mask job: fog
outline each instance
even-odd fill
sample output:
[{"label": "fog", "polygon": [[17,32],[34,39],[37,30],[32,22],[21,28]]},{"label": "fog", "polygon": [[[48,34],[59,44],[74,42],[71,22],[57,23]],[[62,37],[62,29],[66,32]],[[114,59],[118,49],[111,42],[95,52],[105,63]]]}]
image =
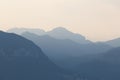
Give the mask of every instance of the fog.
[{"label": "fog", "polygon": [[93,41],[100,41],[107,40],[115,38],[120,37],[120,13],[120,1],[118,0],[0,0],[0,29],[2,30],[6,30],[10,28],[16,27],[37,28],[38,28],[46,30],[50,30],[56,27],[61,26],[62,26],[74,32],[79,33],[85,36],[89,39]]}]

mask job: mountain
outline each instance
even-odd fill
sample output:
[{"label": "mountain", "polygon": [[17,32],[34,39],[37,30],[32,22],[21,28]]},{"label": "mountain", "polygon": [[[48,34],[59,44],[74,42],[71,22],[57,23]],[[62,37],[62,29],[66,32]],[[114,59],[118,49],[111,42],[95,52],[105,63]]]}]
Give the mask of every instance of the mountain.
[{"label": "mountain", "polygon": [[[120,75],[119,77],[120,71],[120,49],[119,47],[117,48],[112,47],[107,44],[103,42],[95,43],[81,44],[72,40],[68,39],[61,39],[55,38],[46,34],[47,35],[44,35],[40,36],[33,33],[28,32],[24,32],[21,36],[22,36],[32,41],[41,48],[50,59],[51,60],[55,63],[61,67],[62,67],[69,70],[73,71],[78,74],[74,75],[78,77],[78,80],[113,80],[120,80]],[[75,80],[77,79],[72,79]],[[54,80],[56,80],[55,78]],[[63,78],[62,80],[64,80]]]},{"label": "mountain", "polygon": [[68,69],[75,72],[80,78],[84,80],[84,79],[89,80],[119,80],[120,78],[119,76],[120,72],[120,68],[119,70],[120,64],[120,48],[114,48],[107,45],[103,43],[85,44],[79,44],[73,41],[68,39],[64,40],[56,39],[47,35],[43,36],[39,36],[32,33],[27,32],[22,35],[23,36],[27,38],[27,39],[31,40],[41,48],[49,58],[57,64],[66,69]]},{"label": "mountain", "polygon": [[114,39],[109,41],[104,42],[107,44],[114,47],[120,47],[120,38],[116,38],[118,39]]},{"label": "mountain", "polygon": [[116,47],[118,48],[114,48],[110,50],[102,55],[103,59],[101,60],[106,60],[108,62],[112,62],[110,63],[116,64],[116,63],[120,64],[120,47]]},{"label": "mountain", "polygon": [[22,28],[11,28],[13,29],[9,29],[7,32],[11,33],[15,33],[20,35],[25,32],[31,32],[38,35],[44,35],[45,33],[45,31],[40,29],[34,29]]},{"label": "mountain", "polygon": [[48,35],[54,38],[59,39],[69,39],[74,41],[78,43],[85,44],[91,43],[92,42],[88,40],[83,36],[79,34],[75,33],[73,33],[62,27],[57,27],[59,28],[56,28],[51,31],[47,32]]},{"label": "mountain", "polygon": [[118,80],[120,80],[120,75],[119,77],[120,71],[120,47],[116,48],[114,48],[106,52],[102,53],[98,55],[93,55],[97,57],[94,57],[94,59],[88,61],[83,63],[84,62],[80,62],[78,66],[74,68],[80,75],[88,78],[88,80],[115,80],[113,79]]},{"label": "mountain", "polygon": [[31,41],[24,38],[15,34],[11,33],[7,33],[0,31],[0,80],[73,80],[71,79],[67,79],[69,78],[65,76],[69,76],[67,71],[65,71],[59,67],[50,60],[49,59],[42,51],[41,49],[32,42]]},{"label": "mountain", "polygon": [[102,43],[96,43],[92,44],[94,43],[86,44],[80,44],[68,39],[56,39],[47,35],[41,36],[39,36],[35,34],[27,32],[26,32],[22,34],[22,36],[32,41],[42,49],[49,58],[57,64],[63,67],[68,67],[66,68],[75,66],[81,61],[85,61],[91,59],[92,59],[92,57],[88,58],[88,56],[90,56],[94,54],[98,54],[104,52],[105,52],[112,48],[112,47]]},{"label": "mountain", "polygon": [[92,42],[88,40],[83,36],[79,34],[70,32],[70,31],[62,27],[57,27],[59,28],[56,28],[50,31],[46,32],[42,30],[38,29],[33,29],[19,28],[14,28],[7,31],[7,32],[12,33],[21,34],[25,32],[28,32],[36,34],[40,36],[47,35],[54,38],[59,39],[69,39],[78,43],[85,44],[92,43]]}]

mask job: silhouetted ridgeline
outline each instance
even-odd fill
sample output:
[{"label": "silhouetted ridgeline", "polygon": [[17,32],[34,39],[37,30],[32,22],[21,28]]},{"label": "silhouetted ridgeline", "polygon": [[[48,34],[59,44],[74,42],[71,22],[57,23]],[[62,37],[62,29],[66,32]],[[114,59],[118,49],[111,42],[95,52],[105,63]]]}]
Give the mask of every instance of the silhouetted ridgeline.
[{"label": "silhouetted ridgeline", "polygon": [[[77,34],[71,32],[63,28],[57,28],[53,30],[48,32],[43,31],[43,33],[41,33],[41,30],[36,33],[27,29],[26,30],[21,32],[20,35],[32,41],[37,45],[43,50],[50,60],[49,61],[51,60],[61,67],[62,67],[67,70],[73,71],[74,73],[74,75],[68,76],[66,76],[67,78],[75,80],[120,80],[120,44],[120,40],[119,38],[117,39],[104,42],[98,42],[94,43],[88,40],[86,40],[84,36]],[[18,34],[16,30],[15,28],[15,30],[11,30],[11,32],[14,32]],[[16,29],[20,31],[22,30]],[[114,48],[117,47],[119,48]],[[58,68],[56,69],[58,70]],[[56,71],[58,72],[60,71]],[[62,80],[64,80],[63,78]]]},{"label": "silhouetted ridgeline", "polygon": [[56,28],[50,31],[46,32],[43,30],[37,29],[33,29],[19,28],[14,28],[7,31],[11,33],[12,32],[20,35],[25,32],[28,32],[36,34],[42,36],[47,35],[56,39],[69,39],[75,42],[83,44],[91,43],[92,42],[88,40],[83,36],[79,34],[75,33],[73,33],[62,27],[57,27],[59,28]]},{"label": "silhouetted ridgeline", "polygon": [[[59,39],[68,39],[81,44],[85,44],[92,43],[92,41],[86,39],[83,35],[75,33],[73,33],[66,29],[62,27],[57,27],[59,28],[56,28],[50,31],[46,32],[45,31],[40,29],[36,29],[22,28],[13,28],[8,30],[7,32],[19,34],[20,35],[26,32],[34,33],[35,34],[40,36],[47,35],[54,38]],[[102,43],[107,44],[114,47],[120,47],[120,38],[116,38],[118,39],[109,40],[105,42]]]},{"label": "silhouetted ridgeline", "polygon": [[[65,71],[60,68],[55,64],[49,60],[47,56],[41,51],[41,49],[32,42],[22,37],[15,34],[6,33],[1,31],[0,32],[0,80],[70,80],[70,78],[71,76],[67,74],[69,73]],[[72,80],[72,77],[71,79]]]},{"label": "silhouetted ridgeline", "polygon": [[96,43],[84,44],[80,44],[68,39],[60,40],[62,39],[56,39],[47,35],[43,36],[39,36],[32,33],[26,32],[21,35],[30,40],[31,40],[37,45],[42,48],[42,49],[49,58],[57,64],[63,67],[73,67],[77,65],[77,63],[78,65],[80,61],[88,61],[92,59],[93,59],[94,56],[92,55],[102,53],[107,51],[111,49],[112,47],[108,45],[101,43]]},{"label": "silhouetted ridgeline", "polygon": [[114,47],[120,47],[120,38],[118,38],[116,39],[110,40],[105,42],[105,43]]}]

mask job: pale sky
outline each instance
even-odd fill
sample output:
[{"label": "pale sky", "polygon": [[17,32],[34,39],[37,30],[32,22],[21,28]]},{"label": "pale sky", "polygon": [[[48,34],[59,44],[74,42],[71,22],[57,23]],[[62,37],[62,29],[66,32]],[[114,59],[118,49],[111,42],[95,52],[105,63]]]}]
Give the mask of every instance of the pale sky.
[{"label": "pale sky", "polygon": [[93,41],[102,41],[111,39],[115,38],[120,37],[120,0],[0,0],[0,30],[6,30],[10,28],[17,27],[34,28],[38,28],[46,30],[50,30],[56,27],[62,26],[74,32],[79,33],[85,36],[89,39]]}]

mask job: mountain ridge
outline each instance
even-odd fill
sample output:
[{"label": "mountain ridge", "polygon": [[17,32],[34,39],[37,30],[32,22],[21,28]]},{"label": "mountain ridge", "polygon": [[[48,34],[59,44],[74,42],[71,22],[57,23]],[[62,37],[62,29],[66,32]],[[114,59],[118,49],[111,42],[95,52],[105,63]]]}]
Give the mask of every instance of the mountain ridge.
[{"label": "mountain ridge", "polygon": [[16,28],[8,30],[7,32],[11,33],[15,33],[20,35],[25,32],[30,32],[41,36],[44,35],[48,35],[54,38],[59,39],[69,39],[74,41],[78,43],[85,44],[91,43],[93,42],[88,40],[83,36],[79,34],[75,33],[74,33],[70,31],[65,28],[61,27],[56,27],[58,28],[54,28],[53,30],[45,32],[46,31],[40,32],[42,31],[38,29],[38,33],[34,32],[36,30],[34,29],[33,28],[34,31],[33,31],[30,29],[26,29],[22,28],[24,29],[20,28],[21,29],[18,28],[14,29]]},{"label": "mountain ridge", "polygon": [[115,38],[117,39],[110,40],[105,42],[105,43],[114,47],[120,47],[120,38]]},{"label": "mountain ridge", "polygon": [[[22,36],[32,41],[37,45],[42,48],[42,49],[49,58],[53,61],[55,61],[56,64],[59,64],[59,62],[62,63],[66,63],[66,64],[61,64],[63,65],[67,65],[67,63],[68,63],[73,64],[71,60],[74,59],[75,59],[75,57],[83,58],[81,57],[86,55],[87,56],[94,54],[98,54],[106,51],[112,48],[111,46],[101,43],[97,43],[85,44],[80,44],[68,39],[60,40],[62,39],[56,39],[47,35],[41,36],[31,33],[27,32],[23,34],[22,35]],[[69,62],[65,62],[65,61],[69,61]]]},{"label": "mountain ridge", "polygon": [[59,67],[55,64],[44,54],[40,48],[31,41],[25,38],[15,34],[11,33],[7,33],[0,31],[0,66],[0,80],[51,80],[49,79],[56,80],[69,80],[69,78],[68,78],[63,77],[69,75],[69,73],[61,68]]}]

